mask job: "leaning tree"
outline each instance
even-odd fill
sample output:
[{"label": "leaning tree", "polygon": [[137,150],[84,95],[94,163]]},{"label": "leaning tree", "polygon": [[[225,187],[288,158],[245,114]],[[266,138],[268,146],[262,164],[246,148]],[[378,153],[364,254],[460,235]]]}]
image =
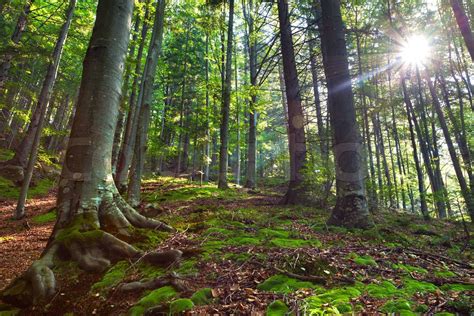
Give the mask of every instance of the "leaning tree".
[{"label": "leaning tree", "polygon": [[128,46],[133,6],[133,0],[99,0],[95,25],[83,65],[83,73],[76,111],[59,186],[57,205],[57,221],[46,247],[39,260],[35,261],[27,271],[6,288],[0,297],[6,302],[21,306],[38,303],[52,296],[56,290],[56,283],[53,270],[57,258],[69,258],[77,263],[80,268],[89,271],[103,271],[113,262],[125,258],[140,258],[143,254],[124,240],[131,234],[131,227],[150,228],[172,231],[172,228],[161,222],[144,217],[128,205],[121,197],[113,181],[111,163],[114,134],[118,113],[126,51]]}]

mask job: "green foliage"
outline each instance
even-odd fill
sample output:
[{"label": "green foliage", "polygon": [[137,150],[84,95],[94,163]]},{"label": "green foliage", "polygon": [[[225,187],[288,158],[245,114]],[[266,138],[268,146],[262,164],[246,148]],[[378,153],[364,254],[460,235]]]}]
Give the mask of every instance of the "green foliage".
[{"label": "green foliage", "polygon": [[274,275],[266,280],[262,283],[257,286],[259,290],[272,292],[285,294],[304,288],[317,288],[313,283],[299,280],[291,278],[285,275]]},{"label": "green foliage", "polygon": [[288,306],[282,301],[280,300],[276,300],[269,304],[266,310],[266,316],[282,316],[287,315],[287,314],[289,310]]},{"label": "green foliage", "polygon": [[171,302],[170,307],[170,315],[176,315],[188,310],[192,309],[194,306],[194,304],[192,300],[184,298],[182,298]]},{"label": "green foliage", "polygon": [[3,148],[0,147],[0,161],[6,161],[14,157],[14,151],[9,149]]},{"label": "green foliage", "polygon": [[129,263],[126,261],[120,261],[110,268],[102,278],[102,279],[93,285],[91,289],[93,291],[101,291],[115,286],[119,284],[123,279],[126,275],[126,272],[129,267]]}]

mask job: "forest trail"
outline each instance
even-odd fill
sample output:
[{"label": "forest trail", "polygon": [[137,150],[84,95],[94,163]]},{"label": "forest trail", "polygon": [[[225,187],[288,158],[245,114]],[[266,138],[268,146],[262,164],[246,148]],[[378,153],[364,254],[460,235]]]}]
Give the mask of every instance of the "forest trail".
[{"label": "forest trail", "polygon": [[[376,227],[367,231],[328,227],[325,223],[329,212],[308,207],[278,205],[281,195],[271,190],[252,191],[236,188],[220,191],[213,185],[200,185],[183,179],[160,178],[145,181],[143,191],[145,201],[141,206],[141,212],[173,225],[179,231],[173,234],[139,231],[143,238],[136,239],[135,246],[148,251],[153,250],[179,249],[183,251],[181,263],[161,268],[141,262],[119,261],[104,274],[77,272],[62,280],[59,291],[46,308],[48,315],[72,311],[76,314],[112,314],[127,313],[138,316],[153,306],[152,315],[173,308],[191,309],[193,313],[245,314],[262,313],[269,309],[318,311],[395,312],[466,312],[472,305],[474,272],[468,262],[472,262],[472,253],[463,250],[466,240],[459,223],[433,220],[429,225],[417,216],[382,213],[375,215]],[[48,212],[54,204],[54,197],[50,195],[45,198],[33,201],[34,208],[28,207],[30,229],[8,220],[12,205],[2,204],[1,248],[9,255],[2,257],[1,280],[11,279],[27,268],[34,258],[38,257],[46,242],[55,219],[54,213]],[[148,278],[165,280],[168,276],[177,277],[181,285],[177,288],[163,286],[150,292],[144,291],[124,292],[118,289],[124,284]],[[26,311],[33,314],[39,312],[33,309]],[[437,254],[448,254],[449,258]]]}]

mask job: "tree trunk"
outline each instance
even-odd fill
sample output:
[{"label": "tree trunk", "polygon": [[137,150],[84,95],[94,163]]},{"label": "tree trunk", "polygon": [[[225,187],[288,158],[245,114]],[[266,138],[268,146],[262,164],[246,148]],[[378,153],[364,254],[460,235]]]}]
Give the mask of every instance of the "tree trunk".
[{"label": "tree trunk", "polygon": [[205,50],[206,54],[205,61],[205,77],[206,83],[205,98],[206,120],[206,129],[205,152],[205,158],[204,165],[205,163],[204,177],[204,181],[207,182],[209,181],[210,165],[210,144],[211,140],[210,125],[210,118],[209,89],[210,91],[209,84],[209,57],[210,59],[209,52],[209,30],[206,34],[206,46]]},{"label": "tree trunk", "polygon": [[219,163],[219,171],[218,186],[220,189],[224,189],[228,187],[227,180],[228,157],[229,127],[230,102],[231,94],[232,64],[233,38],[234,3],[234,0],[229,0],[229,17],[227,31],[227,43],[226,52],[225,69],[221,69],[225,74],[225,79],[223,83],[222,98],[221,115],[220,138]]},{"label": "tree trunk", "polygon": [[457,22],[459,28],[469,52],[472,60],[474,63],[474,36],[472,32],[470,27],[468,18],[465,12],[461,2],[458,0],[450,0],[450,3]]},{"label": "tree trunk", "polygon": [[141,62],[147,34],[149,26],[147,22],[148,20],[149,10],[148,1],[147,1],[141,34],[141,41],[137,53],[134,75],[129,102],[129,109],[121,148],[119,153],[116,170],[115,177],[114,179],[120,193],[126,192],[127,188],[127,178],[132,160],[138,125],[140,109],[141,104],[138,104],[142,97],[142,91],[140,90],[137,101],[137,87],[139,83],[139,77],[143,82],[143,76],[140,76],[141,72]]},{"label": "tree trunk", "polygon": [[322,39],[325,49],[323,56],[323,61],[327,80],[329,112],[334,136],[334,150],[336,169],[336,186],[337,196],[336,205],[331,214],[327,224],[349,227],[367,228],[373,225],[367,206],[367,200],[364,186],[363,153],[355,112],[351,82],[348,65],[347,51],[339,0],[321,0],[323,22]]},{"label": "tree trunk", "polygon": [[20,278],[16,279],[2,294],[2,300],[8,303],[23,306],[33,304],[47,303],[55,293],[57,288],[53,270],[55,258],[59,253],[77,263],[80,268],[89,271],[104,271],[111,263],[126,258],[137,258],[143,255],[140,251],[112,234],[122,237],[129,234],[129,229],[132,225],[138,227],[173,230],[168,226],[142,216],[129,206],[120,196],[113,181],[111,161],[114,133],[113,127],[116,123],[120,98],[124,62],[129,39],[133,2],[129,0],[99,0],[95,25],[85,58],[79,98],[58,191],[57,212],[57,220],[51,236],[43,253]]},{"label": "tree trunk", "polygon": [[[18,19],[13,33],[11,37],[11,41],[13,44],[13,46],[19,44],[21,37],[23,33],[26,28],[28,20],[28,16],[31,10],[31,6],[35,0],[26,0],[25,5]],[[8,73],[11,66],[11,62],[14,56],[13,50],[15,48],[10,46],[9,51],[3,55],[0,65],[0,90],[2,90],[8,78]]]},{"label": "tree trunk", "polygon": [[304,190],[302,186],[303,178],[303,171],[306,161],[306,140],[304,126],[304,118],[301,100],[301,92],[298,80],[291,28],[290,18],[288,10],[288,4],[286,0],[277,0],[280,30],[280,35],[285,85],[287,103],[288,107],[288,140],[290,159],[290,180],[288,190],[282,202],[285,204],[294,204],[302,201]]},{"label": "tree trunk", "polygon": [[148,133],[151,111],[151,104],[153,100],[153,86],[159,57],[161,53],[164,20],[165,0],[158,0],[157,4],[152,36],[147,56],[143,78],[141,85],[141,93],[142,97],[139,101],[138,108],[140,109],[137,134],[136,135],[134,154],[130,176],[130,184],[128,190],[128,201],[133,206],[138,206],[140,202],[141,179],[144,166],[145,155],[147,147]]}]

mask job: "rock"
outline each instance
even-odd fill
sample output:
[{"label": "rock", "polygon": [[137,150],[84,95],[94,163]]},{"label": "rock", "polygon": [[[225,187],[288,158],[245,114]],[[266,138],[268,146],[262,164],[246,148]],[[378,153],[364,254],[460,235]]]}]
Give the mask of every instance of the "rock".
[{"label": "rock", "polygon": [[21,185],[22,182],[24,177],[24,170],[21,166],[13,165],[2,165],[4,166],[0,166],[0,176],[1,176],[12,181],[13,182],[17,185]]}]

